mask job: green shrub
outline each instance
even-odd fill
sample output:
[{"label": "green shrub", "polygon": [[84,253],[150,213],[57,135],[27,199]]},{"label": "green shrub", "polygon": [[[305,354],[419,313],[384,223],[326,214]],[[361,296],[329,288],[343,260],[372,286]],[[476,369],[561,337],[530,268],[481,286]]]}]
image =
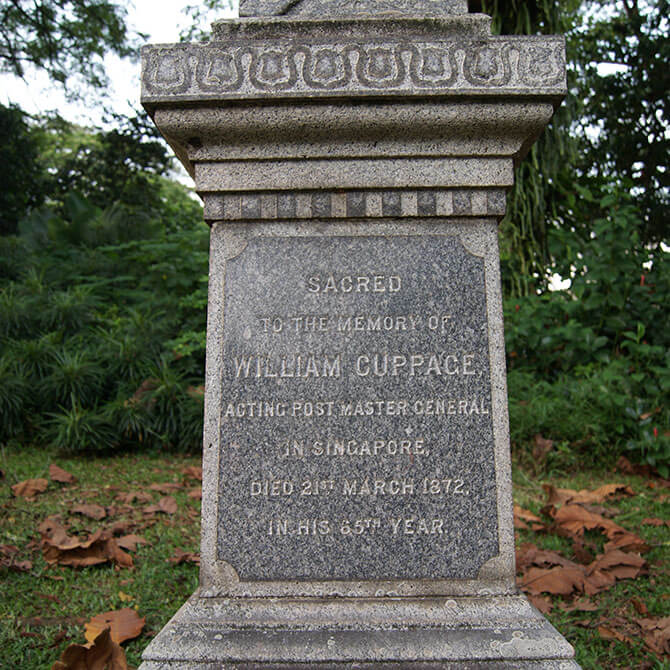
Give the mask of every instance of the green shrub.
[{"label": "green shrub", "polygon": [[[563,240],[565,249],[572,249],[573,278],[569,289],[505,301],[505,309],[512,433],[517,444],[527,443],[534,433],[570,444],[600,458],[615,457],[624,453],[657,467],[665,475],[670,467],[668,448],[670,373],[670,332],[668,328],[670,297],[670,266],[664,246],[646,247],[640,244],[638,231],[642,224],[636,206],[623,194],[607,194],[600,202],[602,217],[592,223],[592,236],[584,241],[574,240],[572,248]],[[559,234],[566,239],[570,234],[562,229]]]}]

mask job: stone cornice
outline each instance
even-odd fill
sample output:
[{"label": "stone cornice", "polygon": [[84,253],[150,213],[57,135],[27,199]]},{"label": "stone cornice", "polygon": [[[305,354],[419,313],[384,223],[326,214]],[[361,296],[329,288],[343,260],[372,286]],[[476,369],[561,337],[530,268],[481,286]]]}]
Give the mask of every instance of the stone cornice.
[{"label": "stone cornice", "polygon": [[439,38],[408,40],[404,35],[402,39],[384,38],[351,40],[317,39],[236,39],[199,44],[158,45],[147,47],[142,51],[143,71],[142,103],[151,110],[164,104],[227,101],[326,99],[465,97],[512,97],[519,96],[548,99],[557,104],[567,93],[565,74],[565,43],[562,37],[489,37],[485,39]]}]

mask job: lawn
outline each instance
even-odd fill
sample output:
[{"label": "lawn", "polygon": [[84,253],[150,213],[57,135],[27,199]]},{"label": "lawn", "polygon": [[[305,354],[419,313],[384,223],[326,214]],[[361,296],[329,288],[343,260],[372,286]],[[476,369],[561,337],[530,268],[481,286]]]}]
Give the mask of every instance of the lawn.
[{"label": "lawn", "polygon": [[[84,624],[101,613],[131,608],[147,620],[139,636],[122,643],[129,667],[138,667],[142,650],[197,586],[199,534],[199,458],[162,453],[91,458],[64,456],[48,449],[5,447],[0,452],[0,629],[1,667],[26,669],[51,668],[69,645],[86,643]],[[670,578],[668,573],[670,501],[668,483],[645,473],[581,472],[571,475],[535,476],[517,467],[514,474],[521,580],[548,617],[577,649],[577,659],[584,669],[641,668],[670,669]],[[62,528],[82,545],[73,553],[55,549],[54,528]],[[18,483],[42,478],[34,487],[47,489],[28,498],[11,491]],[[89,548],[84,541],[99,529],[109,531]],[[55,464],[77,479],[73,483],[53,481],[68,478],[51,467]],[[75,567],[92,556],[101,563],[86,567]],[[575,497],[575,491],[592,491],[611,484],[620,485]],[[110,560],[104,561],[110,546],[119,548]]]}]

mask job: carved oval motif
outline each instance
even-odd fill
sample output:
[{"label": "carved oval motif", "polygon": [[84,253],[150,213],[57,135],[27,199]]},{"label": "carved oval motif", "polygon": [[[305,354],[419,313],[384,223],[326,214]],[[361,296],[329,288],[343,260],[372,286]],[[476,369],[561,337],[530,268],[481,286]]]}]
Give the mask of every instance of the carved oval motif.
[{"label": "carved oval motif", "polygon": [[319,49],[315,51],[308,49],[304,51],[305,60],[303,67],[303,77],[307,85],[314,88],[327,89],[339,88],[347,85],[351,79],[351,67],[347,56],[332,49]]},{"label": "carved oval motif", "polygon": [[199,60],[196,71],[196,80],[203,91],[208,92],[234,91],[239,89],[243,80],[243,75],[238,53],[221,50],[218,50],[214,53],[208,53]]},{"label": "carved oval motif", "polygon": [[152,55],[150,65],[145,75],[145,83],[148,89],[155,92],[176,94],[185,92],[189,89],[191,82],[191,74],[186,54],[172,51],[158,51]]},{"label": "carved oval motif", "polygon": [[529,86],[550,86],[558,83],[564,78],[565,66],[562,55],[562,49],[554,48],[550,46],[532,45],[521,50],[520,58],[521,62],[520,67],[522,81]]},{"label": "carved oval motif", "polygon": [[458,74],[457,66],[452,49],[436,47],[430,47],[416,48],[411,46],[407,49],[411,51],[410,75],[415,85],[422,87],[437,88],[449,87],[456,81]]},{"label": "carved oval motif", "polygon": [[503,86],[509,83],[511,78],[511,71],[508,52],[504,48],[489,46],[470,48],[466,53],[464,68],[464,74],[469,83],[479,86]]},{"label": "carved oval motif", "polygon": [[293,87],[297,80],[297,72],[295,62],[295,51],[291,50],[287,52],[273,50],[253,51],[249,74],[251,81],[256,88],[263,90],[284,90]]},{"label": "carved oval motif", "polygon": [[389,88],[398,86],[404,82],[405,76],[405,68],[401,56],[400,50],[396,48],[378,47],[357,50],[359,56],[357,67],[357,75],[361,83],[370,88]]}]

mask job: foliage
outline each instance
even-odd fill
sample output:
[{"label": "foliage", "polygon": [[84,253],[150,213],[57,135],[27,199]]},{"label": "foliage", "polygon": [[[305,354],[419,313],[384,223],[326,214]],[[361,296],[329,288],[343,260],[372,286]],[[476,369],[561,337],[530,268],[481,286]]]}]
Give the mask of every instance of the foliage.
[{"label": "foliage", "polygon": [[0,236],[15,232],[19,221],[25,214],[28,209],[41,205],[44,199],[44,174],[39,164],[41,145],[39,137],[29,122],[27,116],[16,106],[5,107],[0,104],[0,182],[3,186],[0,190]]},{"label": "foliage", "polygon": [[670,296],[670,269],[667,252],[661,245],[646,247],[639,242],[644,223],[638,207],[625,192],[611,191],[598,200],[590,190],[580,189],[582,200],[590,200],[589,207],[599,210],[599,217],[591,224],[592,236],[575,246],[566,245],[574,275],[569,289],[507,300],[506,306],[506,331],[509,360],[512,422],[517,443],[528,440],[534,432],[587,449],[593,458],[612,458],[627,449],[667,474],[670,464],[670,438],[666,432],[670,422],[670,336],[667,325]]},{"label": "foliage", "polygon": [[23,78],[28,67],[43,69],[53,81],[66,85],[74,78],[77,84],[87,84],[101,89],[107,82],[102,61],[106,52],[110,51],[122,57],[131,56],[134,52],[125,21],[125,9],[117,3],[106,0],[58,0],[0,0],[0,70]]},{"label": "foliage", "polygon": [[199,447],[202,422],[202,395],[196,391],[204,372],[204,342],[194,335],[205,330],[207,232],[198,207],[184,189],[172,183],[164,187],[169,195],[168,216],[184,215],[161,227],[161,219],[149,221],[127,209],[120,214],[117,203],[104,210],[72,194],[65,199],[61,215],[52,208],[36,211],[22,222],[19,236],[2,238],[8,244],[0,245],[0,259],[5,250],[14,254],[14,264],[1,260],[0,291],[0,388],[0,442],[15,438],[53,444],[72,450],[99,450],[138,445],[187,449]]},{"label": "foliage", "polygon": [[213,20],[220,19],[223,12],[232,10],[238,3],[233,0],[204,0],[195,5],[187,5],[183,11],[190,19],[193,23],[187,29],[182,31],[180,38],[184,41],[192,41],[196,40],[200,41],[207,40],[211,34],[211,30],[209,25]]},{"label": "foliage", "polygon": [[588,0],[585,4],[588,13],[584,23],[575,33],[572,48],[579,65],[576,94],[583,103],[579,119],[583,146],[579,170],[585,173],[596,173],[617,184],[627,182],[643,213],[644,225],[640,231],[641,241],[655,243],[669,236],[668,212],[670,207],[670,176],[668,172],[670,104],[670,73],[667,64],[670,59],[670,41],[668,37],[668,19],[670,8],[669,0]]},{"label": "foliage", "polygon": [[[571,218],[566,209],[566,195],[572,191],[575,178],[574,167],[577,156],[577,145],[569,130],[579,112],[575,97],[569,97],[558,109],[549,126],[531,149],[528,156],[517,169],[515,184],[508,198],[508,212],[501,226],[501,257],[505,293],[513,295],[528,295],[539,289],[546,289],[551,274],[552,260],[549,244],[552,229],[560,222]],[[568,34],[578,21],[580,0],[557,3],[549,0],[513,0],[509,3],[498,0],[480,0],[471,3],[471,11],[482,11],[493,16],[493,31],[497,34]],[[572,71],[569,78],[575,78]]]}]

